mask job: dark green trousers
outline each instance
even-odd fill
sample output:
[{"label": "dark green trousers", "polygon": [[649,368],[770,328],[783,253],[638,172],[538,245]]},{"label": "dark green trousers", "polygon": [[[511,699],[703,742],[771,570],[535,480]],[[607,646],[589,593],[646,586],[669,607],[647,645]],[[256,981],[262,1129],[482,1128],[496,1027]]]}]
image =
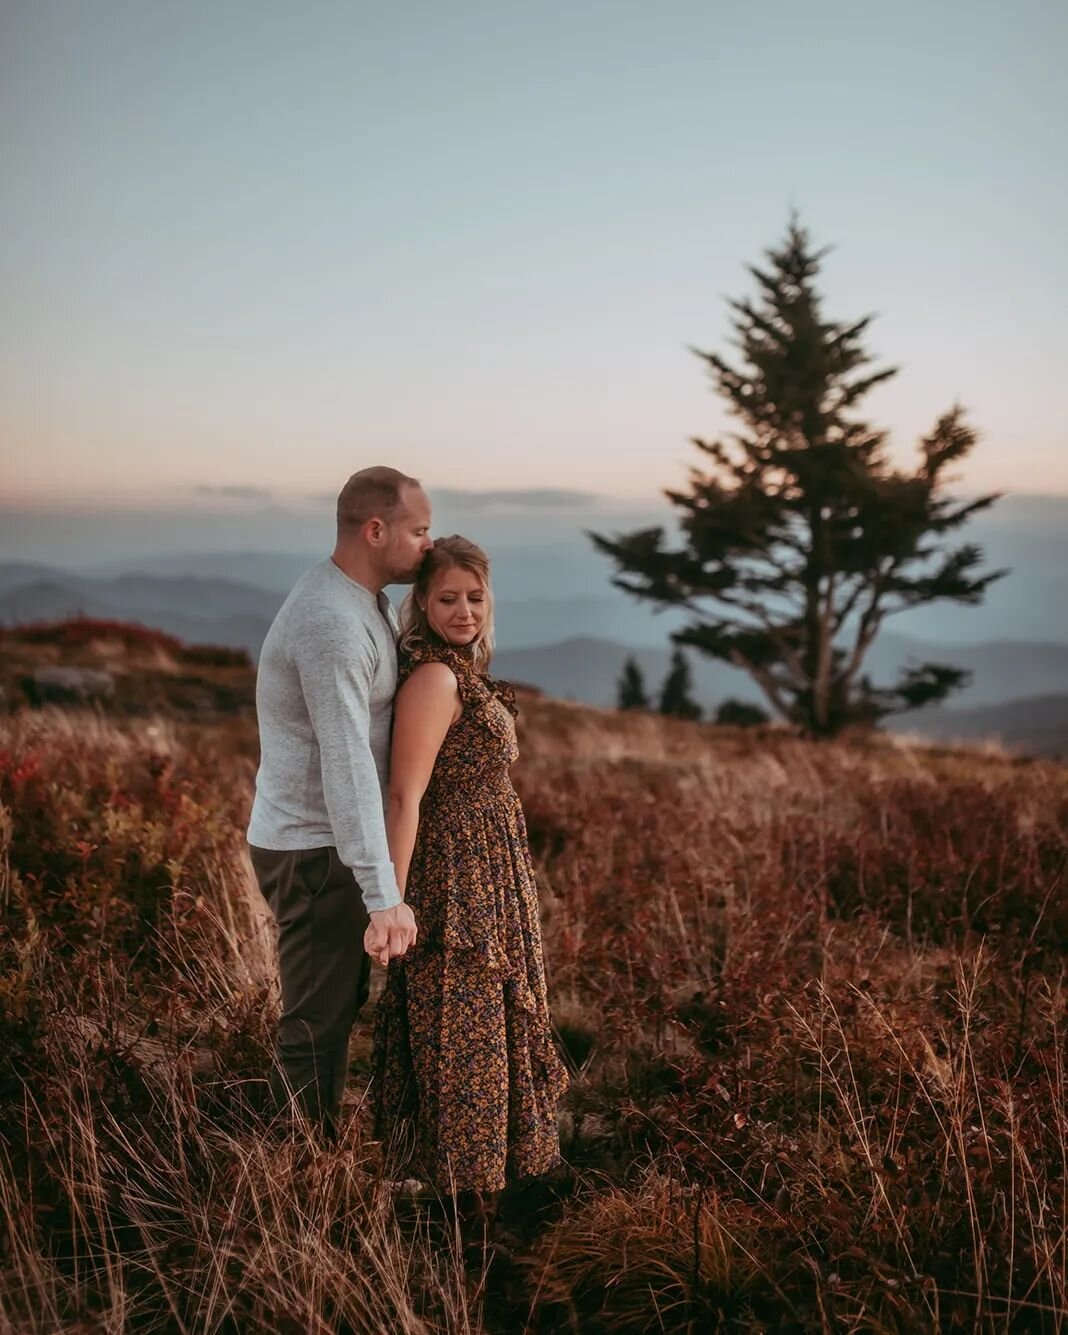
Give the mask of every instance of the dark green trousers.
[{"label": "dark green trousers", "polygon": [[294,851],[273,851],[249,845],[251,860],[261,890],[277,922],[282,1006],[277,1033],[271,1092],[277,1108],[287,1107],[292,1097],[328,1140],[335,1139],[348,1065],[348,1047],[351,1031],[369,992],[371,961],[364,951],[363,937],[370,920],[356,880],[333,846]]}]

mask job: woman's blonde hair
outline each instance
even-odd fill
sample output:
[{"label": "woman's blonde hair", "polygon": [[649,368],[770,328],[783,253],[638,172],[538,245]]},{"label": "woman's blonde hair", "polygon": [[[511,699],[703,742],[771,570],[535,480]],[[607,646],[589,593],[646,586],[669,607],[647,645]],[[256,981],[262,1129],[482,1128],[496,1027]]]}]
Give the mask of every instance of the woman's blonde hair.
[{"label": "woman's blonde hair", "polygon": [[485,673],[491,660],[494,646],[494,608],[490,577],[489,559],[478,545],[459,534],[436,539],[425,557],[414,582],[400,609],[400,630],[399,647],[405,654],[424,644],[442,643],[441,638],[432,628],[420,600],[425,604],[436,577],[447,569],[460,568],[476,576],[482,585],[486,600],[486,614],[477,637],[471,644],[463,647],[462,652],[470,653],[476,671]]}]

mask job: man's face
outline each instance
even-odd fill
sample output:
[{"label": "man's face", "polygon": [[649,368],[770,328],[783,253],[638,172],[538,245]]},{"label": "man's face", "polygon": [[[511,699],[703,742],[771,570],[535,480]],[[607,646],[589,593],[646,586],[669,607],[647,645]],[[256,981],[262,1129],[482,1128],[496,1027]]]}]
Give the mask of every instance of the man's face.
[{"label": "man's face", "polygon": [[410,583],[414,580],[425,554],[433,546],[430,534],[431,512],[430,501],[421,487],[407,487],[402,493],[400,508],[388,526],[388,541],[382,556],[389,583]]}]

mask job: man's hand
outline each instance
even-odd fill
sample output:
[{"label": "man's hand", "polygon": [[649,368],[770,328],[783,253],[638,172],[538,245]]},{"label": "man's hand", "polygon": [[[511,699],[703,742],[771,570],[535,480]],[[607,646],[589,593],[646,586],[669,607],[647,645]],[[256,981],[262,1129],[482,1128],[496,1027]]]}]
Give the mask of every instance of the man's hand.
[{"label": "man's hand", "polygon": [[390,908],[369,913],[370,921],[365,933],[364,942],[365,952],[384,967],[391,958],[403,956],[416,939],[417,928],[413,912],[404,901]]}]

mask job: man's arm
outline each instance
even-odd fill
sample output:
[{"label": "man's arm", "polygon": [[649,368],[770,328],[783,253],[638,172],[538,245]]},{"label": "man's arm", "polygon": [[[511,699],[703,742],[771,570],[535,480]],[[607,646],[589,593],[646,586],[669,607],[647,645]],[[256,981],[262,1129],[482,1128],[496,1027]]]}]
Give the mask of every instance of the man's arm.
[{"label": "man's arm", "polygon": [[381,786],[370,746],[370,697],[375,664],[375,649],[369,633],[350,632],[345,625],[327,622],[300,638],[294,651],[294,660],[320,751],[323,794],[340,858],[353,872],[369,913],[390,908],[402,901],[387,843]]}]

